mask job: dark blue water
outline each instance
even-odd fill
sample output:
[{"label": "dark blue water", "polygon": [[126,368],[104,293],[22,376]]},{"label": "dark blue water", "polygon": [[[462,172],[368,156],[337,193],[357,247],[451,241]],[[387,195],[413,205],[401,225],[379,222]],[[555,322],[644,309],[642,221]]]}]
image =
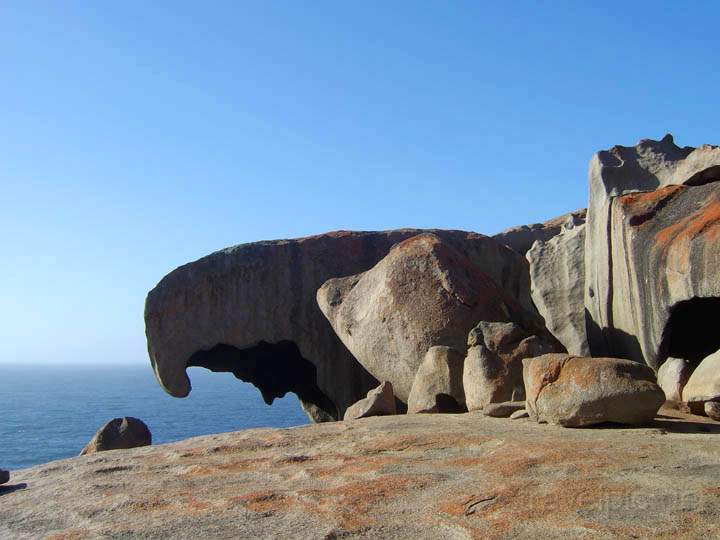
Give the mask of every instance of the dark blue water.
[{"label": "dark blue water", "polygon": [[294,394],[290,394],[269,406],[264,403],[257,389],[236,379],[231,374],[213,373],[201,368],[189,368],[188,373],[194,387],[189,397],[182,399],[170,397],[158,385],[149,365],[93,367],[72,366],[50,367],[43,366],[21,367],[0,365],[0,469],[16,469],[77,455],[101,425],[115,417],[134,416],[143,420],[151,430],[154,444],[170,442],[200,435],[258,427],[286,427],[307,424],[308,420]]}]

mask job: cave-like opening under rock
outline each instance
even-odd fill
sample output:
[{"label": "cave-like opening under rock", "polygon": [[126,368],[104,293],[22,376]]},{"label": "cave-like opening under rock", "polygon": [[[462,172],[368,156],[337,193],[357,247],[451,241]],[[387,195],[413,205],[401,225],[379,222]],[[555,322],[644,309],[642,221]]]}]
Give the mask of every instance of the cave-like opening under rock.
[{"label": "cave-like opening under rock", "polygon": [[226,344],[219,344],[208,350],[199,351],[192,355],[186,367],[203,367],[214,372],[229,372],[242,381],[251,383],[261,392],[264,402],[271,406],[274,399],[284,397],[289,391],[296,394],[306,410],[313,409],[313,419],[337,419],[339,414],[336,405],[317,387],[317,370],[313,363],[303,357],[295,343],[290,341],[281,341],[277,343],[261,342],[253,347],[242,349]]},{"label": "cave-like opening under rock", "polygon": [[720,313],[720,298],[714,297],[701,298],[697,297],[676,304],[671,310],[670,315],[664,329],[658,359],[661,364],[668,357],[681,358],[689,361],[694,368],[707,356],[720,349],[720,333],[718,329],[717,318]]}]

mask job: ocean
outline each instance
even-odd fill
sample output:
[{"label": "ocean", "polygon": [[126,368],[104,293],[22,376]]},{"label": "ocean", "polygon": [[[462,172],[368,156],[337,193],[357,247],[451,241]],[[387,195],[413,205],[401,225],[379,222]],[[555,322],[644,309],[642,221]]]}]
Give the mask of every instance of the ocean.
[{"label": "ocean", "polygon": [[194,389],[185,399],[174,398],[165,393],[157,383],[149,363],[135,366],[14,366],[0,365],[0,468],[13,470],[78,455],[80,451],[104,423],[116,417],[133,416],[142,419],[149,427],[155,444],[171,442],[200,435],[260,427],[288,427],[309,423],[294,393],[274,401],[272,406],[265,405],[257,388],[226,373],[213,373],[202,368],[187,369]]}]

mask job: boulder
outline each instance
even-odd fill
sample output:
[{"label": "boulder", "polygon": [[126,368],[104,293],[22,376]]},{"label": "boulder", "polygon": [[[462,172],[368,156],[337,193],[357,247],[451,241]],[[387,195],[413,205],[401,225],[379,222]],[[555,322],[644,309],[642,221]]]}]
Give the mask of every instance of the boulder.
[{"label": "boulder", "polygon": [[[709,401],[720,400],[720,350],[719,350],[703,359],[702,361],[692,373],[682,391],[682,400],[691,405],[695,403],[703,403]],[[692,407],[695,412],[697,407]]]},{"label": "boulder", "polygon": [[720,402],[714,401],[709,401],[704,404],[704,411],[707,416],[716,421],[720,421]]},{"label": "boulder", "polygon": [[130,417],[125,417],[114,419],[102,426],[88,444],[81,451],[80,455],[84,455],[111,450],[126,449],[152,445],[152,439],[151,432],[144,422],[136,418]]},{"label": "boulder", "polygon": [[490,417],[503,418],[511,417],[515,413],[525,410],[525,401],[507,401],[509,402],[495,403],[488,404],[483,410],[483,414]]},{"label": "boulder", "polygon": [[707,145],[697,148],[676,146],[671,135],[666,135],[661,141],[643,140],[634,147],[615,146],[592,157],[589,173],[589,202],[585,235],[585,306],[588,316],[588,337],[593,355],[622,357],[646,363],[656,369],[669,356],[687,359],[695,366],[705,356],[720,346],[720,336],[711,330],[710,313],[717,311],[720,283],[716,278],[720,269],[720,244],[717,240],[720,224],[720,147]]},{"label": "boulder", "polygon": [[576,357],[564,354],[550,354],[523,360],[527,410],[534,420],[570,427],[579,427],[608,422],[627,424],[639,424],[651,421],[666,398],[662,390],[656,383],[654,371],[646,365],[622,359]]},{"label": "boulder", "polygon": [[[164,277],[148,295],[145,307],[145,321],[149,356],[159,384],[174,397],[185,397],[192,389],[185,369],[190,365],[233,373],[237,377],[258,387],[267,403],[290,392],[295,392],[313,421],[341,419],[347,408],[380,383],[359,364],[336,335],[318,307],[315,298],[318,288],[330,278],[355,274],[368,270],[386,255],[394,244],[423,232],[415,229],[380,232],[337,232],[292,240],[267,241],[241,245],[222,250],[180,267]],[[438,236],[451,239],[460,246],[478,235],[459,231],[434,231]]]},{"label": "boulder", "polygon": [[587,337],[584,305],[585,261],[585,217],[571,213],[558,234],[546,241],[538,240],[526,254],[529,265],[531,284],[531,295],[534,303],[543,319],[548,330],[560,341],[570,354],[589,357],[590,352]]},{"label": "boulder", "polygon": [[682,402],[682,391],[690,376],[691,372],[691,366],[687,360],[676,358],[668,358],[659,368],[657,372],[657,382],[664,392],[668,401],[678,402]]},{"label": "boulder", "polygon": [[551,219],[543,223],[538,223],[530,225],[524,225],[512,227],[492,236],[492,238],[509,247],[521,255],[525,255],[536,241],[546,242],[561,232],[568,220],[584,222],[586,214],[586,209],[581,209]]},{"label": "boulder", "polygon": [[464,238],[461,243],[454,238],[436,233],[425,233],[399,243],[377,265],[363,274],[328,280],[317,292],[317,302],[338,336],[363,366],[377,379],[391,381],[396,395],[402,402],[407,402],[416,373],[426,351],[432,346],[445,345],[465,353],[467,334],[479,320],[500,321],[525,321],[541,327],[542,323],[530,301],[527,262],[515,252],[487,237],[480,235]]},{"label": "boulder", "polygon": [[6,470],[0,469],[0,485],[9,482],[10,478],[10,472]]},{"label": "boulder", "polygon": [[454,413],[466,411],[462,382],[463,364],[464,358],[460,352],[450,347],[444,346],[434,346],[428,350],[418,370],[410,392],[408,402],[408,413]]},{"label": "boulder", "polygon": [[545,331],[539,330],[541,337],[532,333],[516,323],[510,322],[505,323],[481,321],[468,335],[468,350],[464,365],[463,381],[467,410],[481,410],[491,403],[521,400],[525,400],[522,359],[532,357],[552,352],[564,352],[563,347]]},{"label": "boulder", "polygon": [[365,398],[355,403],[346,410],[344,416],[344,421],[354,420],[374,416],[393,415],[397,413],[395,398],[393,393],[392,384],[385,380],[381,385],[374,389],[370,390]]}]

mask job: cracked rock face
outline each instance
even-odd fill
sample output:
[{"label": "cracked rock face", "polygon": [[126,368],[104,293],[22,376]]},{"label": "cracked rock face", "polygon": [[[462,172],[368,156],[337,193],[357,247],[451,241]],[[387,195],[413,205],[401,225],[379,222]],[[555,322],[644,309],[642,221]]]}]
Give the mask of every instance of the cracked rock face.
[{"label": "cracked rock face", "polygon": [[480,320],[495,321],[528,321],[542,325],[529,297],[527,262],[515,252],[483,235],[471,235],[458,242],[458,238],[436,233],[428,233],[413,237],[397,245],[374,267],[363,274],[329,280],[317,291],[318,304],[339,337],[364,367],[378,379],[392,382],[396,396],[406,404],[419,366],[429,348],[436,345],[450,346],[465,355],[467,334]]},{"label": "cracked rock face", "polygon": [[654,371],[646,365],[622,359],[576,357],[563,354],[550,354],[523,360],[527,410],[534,420],[570,427],[579,427],[608,422],[627,424],[641,424],[651,421],[665,401],[665,396],[661,388],[656,384]]},{"label": "cracked rock face", "polygon": [[[185,369],[189,364],[206,367],[215,371],[227,371],[259,388],[268,403],[287,392],[296,392],[309,416],[316,421],[341,419],[347,407],[364,397],[379,382],[361,366],[338,338],[318,307],[315,298],[317,289],[330,278],[355,274],[369,269],[385,256],[393,245],[421,232],[417,230],[397,230],[384,232],[335,232],[312,237],[245,244],[222,250],[180,267],[169,274],[148,294],[145,310],[146,333],[150,358],[158,381],[167,392],[176,397],[185,397],[192,389]],[[462,242],[473,235],[460,231],[437,231],[441,235]]]},{"label": "cracked rock face", "polygon": [[560,232],[547,241],[538,240],[527,253],[531,282],[531,296],[548,329],[565,347],[570,354],[588,356],[590,352],[586,331],[584,304],[585,266],[585,216],[570,215],[565,222]]},{"label": "cracked rock face", "polygon": [[[696,366],[712,343],[698,351],[676,339],[674,344],[666,341],[673,332],[667,322],[680,303],[697,298],[717,298],[720,294],[720,282],[716,278],[720,269],[720,243],[716,240],[720,229],[720,158],[720,147],[706,145],[698,148],[678,147],[669,134],[660,141],[644,140],[634,147],[617,146],[595,155],[591,161],[589,174],[590,192],[585,241],[585,307],[587,311],[590,347],[594,355],[609,355],[645,362],[656,369],[668,356],[691,359]],[[682,318],[700,325],[708,309],[702,306],[690,306]]]}]

